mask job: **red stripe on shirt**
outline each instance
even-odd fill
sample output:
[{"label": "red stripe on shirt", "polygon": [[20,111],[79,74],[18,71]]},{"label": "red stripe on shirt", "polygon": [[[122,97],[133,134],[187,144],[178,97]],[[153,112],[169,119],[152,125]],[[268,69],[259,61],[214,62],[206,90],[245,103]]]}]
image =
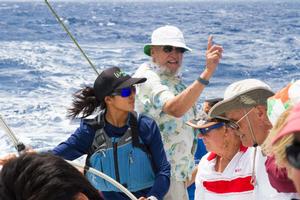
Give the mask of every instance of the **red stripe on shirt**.
[{"label": "red stripe on shirt", "polygon": [[254,188],[250,181],[251,181],[251,176],[247,176],[247,177],[232,179],[234,180],[225,181],[227,180],[209,181],[205,181],[204,180],[203,185],[208,191],[221,194],[228,193],[244,192],[248,191],[252,191]]}]

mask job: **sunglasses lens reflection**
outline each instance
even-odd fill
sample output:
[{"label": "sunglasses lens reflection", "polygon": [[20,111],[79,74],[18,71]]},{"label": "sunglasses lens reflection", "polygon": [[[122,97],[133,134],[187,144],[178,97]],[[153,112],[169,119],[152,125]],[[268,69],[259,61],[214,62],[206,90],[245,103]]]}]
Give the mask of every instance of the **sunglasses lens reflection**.
[{"label": "sunglasses lens reflection", "polygon": [[132,87],[123,88],[112,93],[112,95],[118,95],[122,97],[129,97],[132,93],[133,91],[135,94],[136,90],[135,86],[130,86]]},{"label": "sunglasses lens reflection", "polygon": [[127,97],[131,95],[131,89],[129,88],[122,88],[121,91],[121,96],[123,97]]}]

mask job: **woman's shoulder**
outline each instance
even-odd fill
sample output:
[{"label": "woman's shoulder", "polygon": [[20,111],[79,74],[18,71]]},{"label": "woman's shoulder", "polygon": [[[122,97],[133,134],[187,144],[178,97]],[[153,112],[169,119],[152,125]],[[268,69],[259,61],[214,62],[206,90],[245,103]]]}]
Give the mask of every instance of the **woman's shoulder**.
[{"label": "woman's shoulder", "polygon": [[141,125],[149,126],[156,125],[156,123],[154,119],[149,116],[148,116],[144,114],[138,114],[138,123]]}]

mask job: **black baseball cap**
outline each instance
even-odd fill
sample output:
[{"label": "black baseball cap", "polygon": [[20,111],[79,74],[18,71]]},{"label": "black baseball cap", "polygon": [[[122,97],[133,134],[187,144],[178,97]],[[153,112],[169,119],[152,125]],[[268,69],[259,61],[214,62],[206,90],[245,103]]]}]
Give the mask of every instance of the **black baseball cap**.
[{"label": "black baseball cap", "polygon": [[102,71],[100,75],[97,78],[94,83],[94,90],[97,100],[101,101],[105,98],[104,97],[109,95],[115,90],[129,87],[135,84],[143,83],[148,79],[144,78],[133,78],[122,71],[117,67],[112,67]]}]

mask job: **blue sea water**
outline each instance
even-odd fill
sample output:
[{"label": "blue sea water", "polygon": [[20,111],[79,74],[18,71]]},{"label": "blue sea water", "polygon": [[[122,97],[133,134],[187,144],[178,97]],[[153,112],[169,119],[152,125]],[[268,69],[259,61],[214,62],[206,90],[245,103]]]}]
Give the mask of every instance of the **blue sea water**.
[{"label": "blue sea water", "polygon": [[[222,96],[227,85],[235,81],[247,78],[258,78],[270,84],[275,92],[293,79],[300,79],[300,0],[280,1],[189,1],[121,2],[100,1],[60,2],[49,0],[54,8],[76,38],[83,49],[99,71],[107,67],[118,66],[130,73],[134,72],[140,64],[149,59],[143,52],[143,44],[150,42],[151,32],[157,27],[168,24],[175,25],[182,29],[187,43],[194,51],[185,55],[182,71],[184,82],[188,84],[195,80],[205,65],[205,54],[207,39],[211,33],[214,37],[214,42],[223,46],[224,52],[222,60],[211,82],[199,99],[200,104],[205,98]],[[0,113],[17,136],[24,142],[31,145],[35,148],[52,147],[67,138],[77,126],[79,122],[70,122],[66,117],[66,109],[71,104],[72,94],[82,86],[93,83],[96,74],[53,16],[43,1],[21,2],[0,1]],[[0,155],[13,150],[12,144],[2,130],[0,130]]]}]

